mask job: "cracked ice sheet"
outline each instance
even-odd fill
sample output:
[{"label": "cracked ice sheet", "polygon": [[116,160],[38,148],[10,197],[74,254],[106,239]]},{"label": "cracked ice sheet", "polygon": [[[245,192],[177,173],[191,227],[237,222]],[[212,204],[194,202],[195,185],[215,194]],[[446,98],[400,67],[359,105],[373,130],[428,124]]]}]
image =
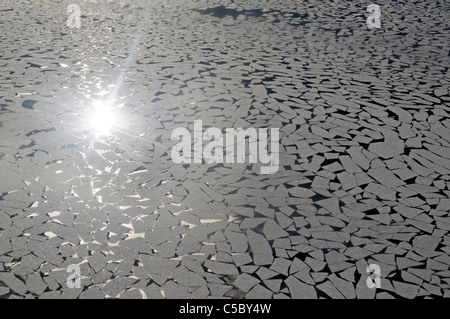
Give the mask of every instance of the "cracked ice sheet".
[{"label": "cracked ice sheet", "polygon": [[[60,14],[66,7],[9,0],[1,2],[2,21],[9,26],[2,44],[6,48],[0,62],[0,298],[213,298],[414,298],[450,296],[448,272],[450,263],[448,200],[450,193],[448,83],[444,78],[447,53],[441,48],[446,39],[441,3],[392,4],[384,9],[383,32],[368,32],[364,19],[352,18],[361,8],[345,1],[333,7],[313,0],[317,17],[299,15],[310,10],[304,3],[268,1],[262,11],[261,4],[254,0],[238,3],[213,1],[181,2],[111,1],[101,6],[85,2],[81,29],[67,29]],[[196,119],[219,129],[280,127],[280,166],[276,175],[259,175],[260,164],[177,165],[170,159],[171,133],[176,127],[190,127]],[[115,107],[120,121],[110,136],[97,137],[87,124],[93,103],[115,88],[121,82]],[[68,265],[80,264],[83,289],[65,289]],[[380,265],[382,292],[368,289],[366,284],[368,264]],[[399,35],[393,23],[418,10],[423,13],[420,32],[414,24],[406,24]],[[136,34],[141,34],[139,49],[130,55]],[[28,19],[18,20],[14,13],[19,6]],[[24,23],[31,20],[42,21],[32,30]],[[48,14],[62,21],[48,25]],[[128,73],[123,81],[118,81],[126,64]],[[103,27],[91,34],[94,23]],[[301,30],[302,40],[291,36]],[[49,31],[59,37],[43,37]]]}]

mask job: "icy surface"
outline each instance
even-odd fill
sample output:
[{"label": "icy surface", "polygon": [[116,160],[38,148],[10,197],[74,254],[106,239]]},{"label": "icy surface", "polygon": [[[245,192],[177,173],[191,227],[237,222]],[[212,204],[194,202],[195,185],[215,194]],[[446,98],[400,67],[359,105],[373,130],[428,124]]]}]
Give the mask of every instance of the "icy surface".
[{"label": "icy surface", "polygon": [[[421,298],[450,296],[450,137],[448,63],[448,4],[444,1],[387,2],[382,5],[382,28],[368,30],[366,7],[359,1],[245,1],[81,1],[81,28],[67,28],[66,2],[1,0],[0,11],[0,298]],[[178,127],[190,128],[199,118],[206,126],[221,128],[280,127],[280,168],[274,175],[261,175],[257,164],[175,164],[170,157],[172,131]],[[105,98],[105,92],[115,94],[112,108],[117,118],[108,135],[96,135],[89,123],[95,102]],[[66,268],[77,263],[81,270],[81,289],[68,289]],[[370,263],[381,267],[381,288],[369,289],[366,283]]]}]

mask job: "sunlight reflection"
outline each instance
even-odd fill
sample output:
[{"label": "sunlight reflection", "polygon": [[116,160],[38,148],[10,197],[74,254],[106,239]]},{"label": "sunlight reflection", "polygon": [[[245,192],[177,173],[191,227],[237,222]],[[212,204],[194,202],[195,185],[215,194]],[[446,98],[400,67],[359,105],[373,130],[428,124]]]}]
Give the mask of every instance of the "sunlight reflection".
[{"label": "sunlight reflection", "polygon": [[116,117],[111,106],[111,102],[99,100],[94,102],[94,108],[93,113],[91,117],[91,125],[96,134],[101,135],[108,135],[116,121]]}]

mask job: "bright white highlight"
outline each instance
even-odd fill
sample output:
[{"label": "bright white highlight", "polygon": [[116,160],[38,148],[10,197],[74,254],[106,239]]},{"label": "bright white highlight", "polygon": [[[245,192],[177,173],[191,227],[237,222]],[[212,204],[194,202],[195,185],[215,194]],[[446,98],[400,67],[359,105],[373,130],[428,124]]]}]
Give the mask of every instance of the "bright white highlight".
[{"label": "bright white highlight", "polygon": [[116,121],[116,117],[113,111],[111,106],[109,102],[103,101],[95,101],[94,104],[94,108],[93,113],[91,117],[91,125],[96,134],[101,135],[108,135],[110,132],[112,127]]}]

